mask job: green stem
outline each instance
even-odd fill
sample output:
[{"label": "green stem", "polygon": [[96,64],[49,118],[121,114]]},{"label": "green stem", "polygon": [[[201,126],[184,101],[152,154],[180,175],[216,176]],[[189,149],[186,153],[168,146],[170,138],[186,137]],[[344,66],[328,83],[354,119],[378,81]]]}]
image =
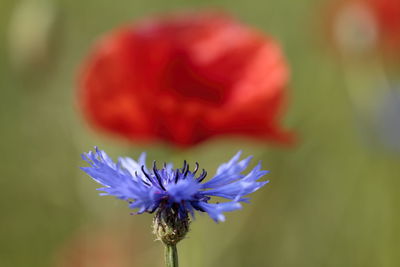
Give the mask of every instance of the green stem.
[{"label": "green stem", "polygon": [[165,245],[165,257],[166,267],[178,267],[178,254],[177,250],[176,245]]}]

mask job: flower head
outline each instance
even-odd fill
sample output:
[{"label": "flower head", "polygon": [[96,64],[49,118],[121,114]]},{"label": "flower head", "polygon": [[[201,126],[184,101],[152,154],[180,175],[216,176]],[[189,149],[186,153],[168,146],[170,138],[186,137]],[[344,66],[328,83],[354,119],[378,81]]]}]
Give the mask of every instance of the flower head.
[{"label": "flower head", "polygon": [[[146,212],[150,213],[157,212],[161,217],[165,212],[175,214],[173,219],[178,221],[187,220],[190,214],[194,216],[195,211],[204,212],[217,222],[226,220],[222,213],[242,208],[240,202],[245,202],[249,199],[244,197],[264,186],[268,181],[257,181],[268,172],[261,169],[261,164],[256,165],[248,174],[242,174],[249,164],[251,157],[240,160],[240,151],[230,161],[221,165],[214,176],[206,182],[207,173],[204,169],[200,171],[198,162],[192,169],[185,160],[183,167],[174,169],[172,164],[165,164],[159,168],[155,161],[150,169],[146,164],[144,152],[137,161],[130,158],[119,158],[116,164],[104,151],[97,149],[84,154],[83,157],[91,166],[80,168],[103,186],[99,190],[103,191],[102,195],[111,195],[129,202],[129,207],[136,210],[138,214]],[[212,196],[225,198],[230,201],[220,203],[209,203]]]},{"label": "flower head", "polygon": [[191,146],[220,135],[229,135],[244,136],[283,143],[292,142],[292,134],[282,128],[280,124],[281,114],[285,104],[289,71],[279,45],[271,38],[224,14],[208,12],[179,14],[143,20],[117,29],[107,34],[97,43],[83,67],[80,79],[79,101],[88,120],[98,128],[134,141],[148,141],[159,140],[180,146]]}]

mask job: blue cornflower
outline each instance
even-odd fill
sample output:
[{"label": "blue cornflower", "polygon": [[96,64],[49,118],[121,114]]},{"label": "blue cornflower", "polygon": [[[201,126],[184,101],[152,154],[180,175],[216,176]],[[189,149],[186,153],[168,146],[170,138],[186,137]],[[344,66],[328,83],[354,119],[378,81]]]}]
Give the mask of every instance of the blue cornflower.
[{"label": "blue cornflower", "polygon": [[[206,212],[211,218],[217,222],[226,220],[222,213],[242,208],[240,203],[249,201],[245,196],[257,190],[270,181],[257,181],[269,171],[261,170],[261,162],[257,165],[247,174],[242,174],[249,164],[252,157],[240,160],[241,152],[237,153],[230,161],[219,166],[215,175],[210,179],[203,183],[207,175],[206,170],[199,171],[199,164],[195,162],[195,167],[191,170],[188,163],[184,160],[183,167],[174,169],[172,164],[165,164],[160,169],[154,160],[152,167],[148,168],[146,164],[146,154],[142,153],[137,162],[129,157],[120,157],[116,163],[103,151],[96,147],[94,152],[91,151],[82,155],[83,159],[89,163],[90,167],[80,168],[104,187],[97,189],[103,191],[102,195],[111,195],[129,202],[129,207],[139,214],[144,212],[161,214],[166,211],[172,211],[178,220],[187,220],[190,214],[194,217],[194,211]],[[209,203],[212,196],[224,198],[230,201],[221,203]]]}]

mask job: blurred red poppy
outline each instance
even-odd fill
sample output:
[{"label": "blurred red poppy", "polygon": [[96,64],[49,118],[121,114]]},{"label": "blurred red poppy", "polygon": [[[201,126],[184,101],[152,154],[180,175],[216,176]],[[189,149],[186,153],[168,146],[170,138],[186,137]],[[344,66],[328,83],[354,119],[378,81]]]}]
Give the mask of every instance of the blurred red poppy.
[{"label": "blurred red poppy", "polygon": [[382,51],[389,55],[399,54],[400,48],[400,0],[337,0],[331,10],[331,24],[333,36],[337,44],[348,52],[360,53]]},{"label": "blurred red poppy", "polygon": [[398,53],[400,50],[400,0],[369,0],[369,4],[374,13],[376,17],[378,26],[380,30],[380,34],[384,43],[389,49],[392,48],[396,49]]},{"label": "blurred red poppy", "polygon": [[115,30],[98,42],[84,66],[80,82],[80,101],[87,117],[95,126],[134,140],[146,141],[153,140],[162,140],[181,146],[190,146],[220,134],[243,135],[284,143],[292,142],[292,134],[282,130],[279,124],[280,114],[285,101],[285,89],[288,79],[288,69],[279,47],[275,41],[225,15],[217,13],[190,13],[147,20]]}]

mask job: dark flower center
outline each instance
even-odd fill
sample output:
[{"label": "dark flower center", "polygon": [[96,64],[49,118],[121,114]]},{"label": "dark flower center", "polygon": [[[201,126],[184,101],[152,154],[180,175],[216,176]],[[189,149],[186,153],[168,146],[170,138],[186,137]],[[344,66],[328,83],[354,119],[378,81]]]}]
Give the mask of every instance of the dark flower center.
[{"label": "dark flower center", "polygon": [[[195,167],[193,171],[189,171],[190,167],[186,160],[184,160],[183,167],[173,170],[174,175],[172,180],[168,176],[166,163],[162,169],[157,169],[156,161],[153,162],[152,174],[147,172],[143,164],[141,167],[142,172],[147,179],[147,181],[142,178],[142,182],[148,186],[152,185],[157,187],[164,191],[167,191],[165,187],[165,182],[169,183],[172,181],[176,184],[178,181],[186,179],[189,174],[195,176],[199,168],[198,162],[195,163]],[[206,178],[207,172],[202,168],[202,172],[196,179],[197,182],[200,183]]]}]

